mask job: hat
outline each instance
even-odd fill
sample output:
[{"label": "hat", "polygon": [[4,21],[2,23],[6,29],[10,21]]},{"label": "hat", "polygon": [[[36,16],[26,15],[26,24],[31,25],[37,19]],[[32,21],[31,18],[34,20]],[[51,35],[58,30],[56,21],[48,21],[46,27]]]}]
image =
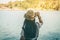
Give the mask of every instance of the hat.
[{"label": "hat", "polygon": [[33,10],[29,10],[25,13],[24,18],[30,20],[31,20],[31,16],[34,16],[35,14]]}]

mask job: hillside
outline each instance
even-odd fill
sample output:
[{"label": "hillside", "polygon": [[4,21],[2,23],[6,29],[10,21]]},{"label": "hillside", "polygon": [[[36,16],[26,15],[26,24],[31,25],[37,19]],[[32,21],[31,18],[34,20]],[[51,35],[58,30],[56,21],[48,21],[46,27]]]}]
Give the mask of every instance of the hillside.
[{"label": "hillside", "polygon": [[4,8],[8,8],[12,9],[16,8],[20,10],[26,10],[30,8],[37,10],[60,10],[60,3],[59,2],[60,0],[26,0],[22,1],[17,1],[11,2],[11,1],[6,4],[0,4],[0,9],[4,7]]}]

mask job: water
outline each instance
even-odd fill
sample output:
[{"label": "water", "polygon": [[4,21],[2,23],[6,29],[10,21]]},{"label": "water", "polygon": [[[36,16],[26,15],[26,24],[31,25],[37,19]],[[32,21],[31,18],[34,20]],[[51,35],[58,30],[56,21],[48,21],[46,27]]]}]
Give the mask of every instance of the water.
[{"label": "water", "polygon": [[[2,10],[4,11],[0,11],[0,40],[19,40],[22,26],[23,25],[24,17],[23,17],[26,11],[6,11]],[[44,23],[43,24],[41,28],[40,27],[40,31],[39,35],[38,40],[60,40],[60,12],[58,11],[40,11],[41,14],[40,14],[42,18]]]}]

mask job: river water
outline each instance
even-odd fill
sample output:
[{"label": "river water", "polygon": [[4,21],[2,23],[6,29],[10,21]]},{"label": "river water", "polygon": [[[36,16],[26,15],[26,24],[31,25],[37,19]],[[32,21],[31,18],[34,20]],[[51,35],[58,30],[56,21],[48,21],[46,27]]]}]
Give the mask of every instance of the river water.
[{"label": "river water", "polygon": [[[24,18],[25,17],[23,17],[26,12],[27,11],[10,11],[0,10],[0,40],[19,40],[21,33],[21,29],[23,24]],[[60,40],[60,12],[58,11],[39,11],[43,21],[43,24],[40,29],[38,40]]]}]

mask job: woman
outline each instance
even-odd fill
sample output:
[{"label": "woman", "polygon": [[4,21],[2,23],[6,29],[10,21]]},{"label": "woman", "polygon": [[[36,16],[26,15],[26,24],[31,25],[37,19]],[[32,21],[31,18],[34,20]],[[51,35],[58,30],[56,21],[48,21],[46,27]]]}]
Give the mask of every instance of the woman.
[{"label": "woman", "polygon": [[[23,34],[25,39],[23,40],[31,40],[36,37],[36,33],[37,31],[36,32],[37,28],[36,30],[37,26],[35,22],[35,17],[38,16],[39,22],[43,24],[43,23],[39,14],[39,12],[34,13],[33,10],[28,10],[26,14],[24,15],[25,19],[24,23],[22,28],[24,32],[24,34]],[[34,39],[37,40],[37,39],[38,38]]]}]

